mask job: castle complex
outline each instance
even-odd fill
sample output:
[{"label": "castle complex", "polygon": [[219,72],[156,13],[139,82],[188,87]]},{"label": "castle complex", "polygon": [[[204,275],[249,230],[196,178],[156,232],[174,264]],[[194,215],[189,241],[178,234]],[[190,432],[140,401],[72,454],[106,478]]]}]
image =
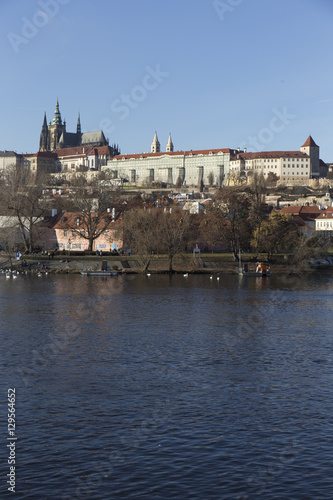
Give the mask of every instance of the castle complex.
[{"label": "castle complex", "polygon": [[191,187],[214,186],[219,187],[228,183],[243,182],[255,172],[262,173],[266,179],[275,179],[287,184],[308,184],[311,179],[326,178],[329,166],[320,159],[319,147],[310,135],[298,151],[270,151],[248,152],[244,149],[221,148],[193,150],[183,150],[175,151],[170,133],[166,144],[165,151],[161,151],[161,145],[156,130],[149,152],[121,155],[117,145],[110,146],[102,130],[82,133],[79,113],[75,132],[66,132],[66,121],[62,119],[57,98],[53,120],[48,123],[45,112],[39,143],[39,151],[34,154],[18,154],[12,151],[0,151],[0,172],[10,165],[24,164],[30,167],[32,172],[67,173],[83,172],[88,170],[103,171],[112,178],[117,180],[117,184],[127,183],[137,186],[151,186],[155,183],[161,183],[169,186],[186,186]]},{"label": "castle complex", "polygon": [[130,183],[140,185],[148,185],[154,182],[160,182],[170,185],[199,186],[204,185],[219,186],[238,179],[250,177],[254,172],[261,172],[267,178],[270,173],[284,182],[300,183],[315,178],[326,177],[327,171],[327,165],[319,158],[319,148],[310,135],[298,151],[267,151],[254,153],[229,148],[204,150],[174,151],[174,147],[170,133],[165,152],[161,152],[160,143],[155,131],[150,153],[123,155],[117,155],[109,160],[103,170],[108,170],[114,178],[118,178]]}]

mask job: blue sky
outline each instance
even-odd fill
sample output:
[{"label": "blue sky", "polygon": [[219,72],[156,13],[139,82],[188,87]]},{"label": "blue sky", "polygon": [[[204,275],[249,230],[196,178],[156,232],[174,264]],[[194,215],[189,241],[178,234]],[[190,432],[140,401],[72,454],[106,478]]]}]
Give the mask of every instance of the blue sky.
[{"label": "blue sky", "polygon": [[103,129],[110,142],[118,143],[122,153],[148,152],[156,129],[163,151],[170,131],[176,150],[247,147],[249,151],[268,150],[298,150],[310,133],[321,149],[321,159],[333,162],[333,140],[332,127],[333,105],[332,85],[333,81],[332,40],[333,2],[329,0],[64,0],[0,0],[0,58],[2,67],[0,83],[0,149],[36,152],[39,146],[39,137],[45,110],[49,121],[53,118],[57,95],[62,117],[67,123],[67,131],[76,131],[77,112],[81,113],[82,131]]}]

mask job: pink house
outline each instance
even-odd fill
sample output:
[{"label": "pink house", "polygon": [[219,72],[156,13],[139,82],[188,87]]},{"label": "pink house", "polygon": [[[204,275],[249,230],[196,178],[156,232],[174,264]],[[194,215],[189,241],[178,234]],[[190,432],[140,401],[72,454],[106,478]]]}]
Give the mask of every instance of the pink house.
[{"label": "pink house", "polygon": [[[53,250],[84,251],[88,250],[89,246],[87,223],[85,216],[79,213],[69,212],[64,212],[60,214],[54,215],[43,229],[40,239],[43,250]],[[101,233],[93,242],[92,250],[95,251],[109,252],[117,250],[123,246],[123,236],[122,221],[120,218],[116,219],[111,213],[107,212],[103,214],[96,226],[96,230]],[[90,215],[94,219],[94,213]]]}]

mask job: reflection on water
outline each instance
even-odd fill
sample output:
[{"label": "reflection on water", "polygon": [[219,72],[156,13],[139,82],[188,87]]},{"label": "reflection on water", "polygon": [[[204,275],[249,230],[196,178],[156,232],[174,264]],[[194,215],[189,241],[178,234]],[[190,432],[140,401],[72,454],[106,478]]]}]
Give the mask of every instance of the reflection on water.
[{"label": "reflection on water", "polygon": [[[159,499],[180,498],[203,499],[282,499],[331,498],[333,484],[331,467],[332,461],[332,312],[333,279],[332,275],[293,277],[273,276],[267,279],[231,276],[210,280],[208,275],[176,276],[153,275],[149,277],[131,275],[106,278],[73,276],[21,277],[15,280],[0,279],[2,376],[3,387],[17,386],[17,423],[19,468],[17,498]],[[6,449],[1,447],[1,461],[6,464]],[[1,407],[1,421],[6,422],[5,407]],[[7,486],[4,481],[1,485],[2,497]]]}]

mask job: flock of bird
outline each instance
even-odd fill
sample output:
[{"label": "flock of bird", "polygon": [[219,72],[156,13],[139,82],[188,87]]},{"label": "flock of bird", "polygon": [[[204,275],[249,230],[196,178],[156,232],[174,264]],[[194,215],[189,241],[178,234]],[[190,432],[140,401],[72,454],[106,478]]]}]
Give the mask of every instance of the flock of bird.
[{"label": "flock of bird", "polygon": [[[0,274],[4,274],[6,277],[6,279],[11,279],[9,278],[16,279],[21,273],[21,275],[25,275],[29,273],[27,271],[23,272],[22,272],[15,270],[5,269],[1,269],[0,272]],[[48,275],[48,272],[38,272],[37,275],[38,277],[42,277],[44,275]]]},{"label": "flock of bird", "polygon": [[[183,274],[184,279],[185,278],[188,278],[189,274],[190,273],[187,273]],[[221,280],[220,279],[219,275],[217,275],[216,278],[217,281]],[[213,281],[214,275],[211,274],[210,277],[211,281],[212,279]],[[146,276],[149,277],[151,276],[151,273],[146,273]]]}]

